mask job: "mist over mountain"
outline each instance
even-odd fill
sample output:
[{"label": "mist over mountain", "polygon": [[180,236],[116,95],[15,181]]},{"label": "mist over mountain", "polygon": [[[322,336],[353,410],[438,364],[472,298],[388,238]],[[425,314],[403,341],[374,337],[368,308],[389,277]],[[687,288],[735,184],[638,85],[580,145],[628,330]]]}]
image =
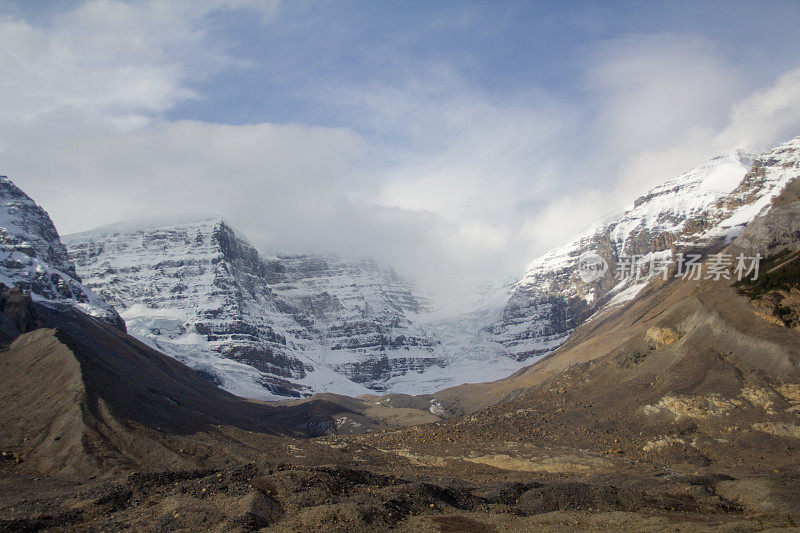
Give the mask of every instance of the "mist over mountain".
[{"label": "mist over mountain", "polygon": [[[351,259],[322,255],[269,255],[258,251],[221,217],[189,215],[125,222],[66,237],[69,255],[87,286],[117,308],[132,334],[195,369],[206,378],[235,394],[260,399],[293,398],[328,392],[357,396],[371,392],[422,394],[452,386],[506,376],[558,348],[580,324],[606,305],[621,305],[633,298],[658,272],[645,272],[639,277],[618,278],[618,265],[626,257],[667,261],[688,250],[711,250],[731,242],[753,218],[759,215],[794,176],[797,138],[759,156],[740,151],[724,154],[657,187],[634,201],[632,208],[598,222],[570,242],[534,260],[525,275],[506,286],[495,286],[480,305],[443,312],[441,303],[392,270],[369,259]],[[609,264],[603,278],[587,283],[579,278],[578,259],[587,252],[600,254]]]}]

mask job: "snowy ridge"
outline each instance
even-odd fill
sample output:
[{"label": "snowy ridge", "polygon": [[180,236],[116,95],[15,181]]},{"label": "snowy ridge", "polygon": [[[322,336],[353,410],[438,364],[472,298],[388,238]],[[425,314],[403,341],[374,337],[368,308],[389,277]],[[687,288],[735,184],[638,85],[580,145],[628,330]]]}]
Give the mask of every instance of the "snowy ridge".
[{"label": "snowy ridge", "polygon": [[267,282],[280,276],[277,267],[261,261],[257,251],[219,217],[205,216],[126,222],[66,237],[71,254],[89,286],[94,287],[119,309],[129,325],[129,332],[183,362],[229,391],[244,396],[266,399],[306,395],[317,391],[319,387],[334,385],[339,390],[360,393],[368,391],[344,377],[332,373],[316,362],[308,335],[297,334],[305,329],[292,315],[283,312]]},{"label": "snowy ridge", "polygon": [[[640,245],[634,240],[645,231],[649,235],[676,235],[682,232],[690,221],[696,218],[710,217],[714,219],[721,208],[717,206],[718,201],[732,193],[742,180],[745,174],[752,166],[755,156],[743,151],[735,151],[715,158],[653,189],[644,196],[637,199],[633,207],[628,210],[617,220],[613,222],[612,238],[621,251],[640,249]],[[695,235],[698,240],[710,238],[710,234]],[[714,228],[719,230],[730,229],[715,223]]]},{"label": "snowy ridge", "polygon": [[30,292],[33,299],[46,304],[72,306],[124,329],[124,324],[114,308],[82,284],[55,227],[47,213],[5,176],[0,176],[0,282],[8,286],[16,286]]},{"label": "snowy ridge", "polygon": [[[625,212],[599,221],[568,243],[543,255],[532,262],[527,273],[511,287],[512,294],[500,318],[491,328],[497,341],[504,345],[515,358],[525,359],[542,356],[560,345],[578,325],[603,305],[621,305],[633,298],[646,284],[652,273],[644,272],[642,279],[628,278],[622,281],[614,278],[620,257],[638,256],[645,263],[652,257],[669,260],[677,252],[687,249],[707,249],[732,242],[749,222],[770,206],[771,201],[797,173],[799,137],[759,157],[740,150],[719,156],[653,189],[635,201]],[[609,268],[604,277],[592,283],[585,283],[578,276],[576,267],[579,257],[586,252],[598,253],[607,261]]]}]

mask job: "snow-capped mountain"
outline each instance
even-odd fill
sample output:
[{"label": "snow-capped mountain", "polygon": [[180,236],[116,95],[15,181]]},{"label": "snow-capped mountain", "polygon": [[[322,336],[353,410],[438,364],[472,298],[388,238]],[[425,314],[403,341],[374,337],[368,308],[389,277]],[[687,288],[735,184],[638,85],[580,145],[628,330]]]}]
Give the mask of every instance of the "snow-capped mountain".
[{"label": "snow-capped mountain", "polygon": [[329,391],[355,395],[384,390],[392,378],[421,371],[442,362],[434,353],[435,342],[414,325],[414,318],[427,308],[425,299],[391,270],[369,260],[349,260],[319,256],[263,256],[218,216],[177,220],[154,220],[118,224],[67,237],[70,255],[89,286],[96,289],[119,309],[131,332],[192,367],[230,391],[245,396],[267,399]]},{"label": "snow-capped mountain", "polygon": [[42,208],[5,176],[0,176],[0,283],[10,287],[15,286],[30,292],[32,297],[37,301],[51,305],[63,305],[74,306],[87,313],[107,321],[122,329],[126,326],[113,307],[83,285],[52,221],[46,211]]},{"label": "snow-capped mountain", "polygon": [[[572,241],[534,260],[525,275],[502,292],[493,290],[482,306],[457,316],[432,312],[427,297],[390,269],[368,259],[346,259],[332,256],[262,254],[220,217],[192,217],[123,223],[65,237],[70,256],[65,261],[62,249],[52,261],[67,270],[73,261],[86,284],[118,309],[133,334],[183,362],[233,393],[254,398],[273,399],[328,392],[356,395],[373,392],[429,393],[448,386],[502,378],[561,345],[574,328],[604,306],[620,304],[634,297],[655,272],[646,268],[621,280],[616,276],[626,257],[637,257],[640,262],[673,260],[682,251],[708,251],[731,242],[798,173],[800,137],[758,157],[739,150],[718,157],[651,190],[622,213],[599,221]],[[583,281],[576,267],[581,256],[589,252],[602,256],[609,269],[595,281]]]},{"label": "snow-capped mountain", "polygon": [[274,298],[265,281],[275,274],[250,245],[238,238],[228,226],[215,219],[148,225],[120,224],[81,234],[65,237],[71,256],[87,283],[117,308],[125,319],[129,332],[193,367],[202,374],[232,391],[246,395],[267,390],[282,396],[299,395],[303,388],[295,381],[306,377],[309,368],[306,362],[294,357],[293,336],[286,331],[293,324],[276,322],[275,317],[280,317]]},{"label": "snow-capped mountain", "polygon": [[[634,297],[655,272],[645,267],[639,275],[628,275],[618,280],[618,271],[628,268],[629,258],[635,257],[640,265],[667,264],[680,252],[709,250],[734,240],[747,224],[770,205],[770,200],[778,194],[792,178],[797,177],[800,158],[800,136],[760,156],[738,151],[720,156],[657,187],[638,199],[623,213],[598,222],[570,242],[541,256],[531,263],[526,274],[509,289],[510,295],[500,319],[490,328],[496,338],[516,359],[527,359],[548,353],[564,342],[574,328],[604,305],[620,304]],[[580,257],[586,253],[597,253],[608,263],[608,269],[603,276],[592,283],[581,280],[577,267]]]}]

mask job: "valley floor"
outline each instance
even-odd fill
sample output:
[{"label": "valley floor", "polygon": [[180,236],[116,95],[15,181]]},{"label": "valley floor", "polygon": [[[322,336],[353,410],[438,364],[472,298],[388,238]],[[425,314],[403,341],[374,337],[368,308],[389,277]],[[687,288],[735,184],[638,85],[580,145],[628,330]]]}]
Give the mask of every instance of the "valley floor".
[{"label": "valley floor", "polygon": [[668,470],[647,462],[627,460],[623,455],[598,455],[576,450],[535,450],[514,442],[504,443],[503,452],[456,444],[423,452],[424,441],[407,442],[397,434],[392,449],[367,437],[325,438],[308,441],[281,439],[271,442],[269,457],[253,455],[253,462],[228,466],[150,473],[125,472],[100,478],[20,474],[12,457],[4,461],[0,483],[0,531],[64,530],[76,531],[130,530],[135,531],[255,531],[530,531],[540,529],[552,531],[598,530],[675,531],[757,531],[795,526],[799,509],[800,481],[795,473],[771,473],[748,470],[686,469]]}]

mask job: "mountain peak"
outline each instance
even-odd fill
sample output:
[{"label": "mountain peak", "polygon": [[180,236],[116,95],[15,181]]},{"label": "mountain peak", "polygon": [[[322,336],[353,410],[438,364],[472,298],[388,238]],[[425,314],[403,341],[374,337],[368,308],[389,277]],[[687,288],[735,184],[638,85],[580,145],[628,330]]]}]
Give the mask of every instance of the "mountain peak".
[{"label": "mountain peak", "polygon": [[115,310],[98,296],[84,287],[53,223],[46,211],[36,203],[5,175],[0,180],[0,253],[3,257],[0,267],[0,282],[10,287],[15,286],[30,292],[34,299],[51,304],[74,306],[124,329],[124,324]]},{"label": "mountain peak", "polygon": [[210,213],[187,213],[176,215],[147,217],[125,220],[105,225],[86,231],[69,234],[64,236],[65,240],[72,242],[79,242],[95,240],[100,237],[118,234],[123,234],[177,227],[224,224],[231,227],[227,220],[221,215]]},{"label": "mountain peak", "polygon": [[[655,187],[635,200],[632,206],[616,217],[603,219],[564,245],[541,256],[532,262],[527,272],[513,287],[513,291],[500,320],[492,329],[499,341],[522,358],[541,355],[550,351],[566,339],[574,328],[607,302],[621,303],[635,296],[648,280],[616,279],[616,266],[623,258],[656,256],[668,258],[683,248],[708,248],[729,243],[741,233],[745,225],[769,207],[770,202],[797,173],[800,136],[761,155],[755,155],[744,150],[734,150],[713,158],[682,174]],[[576,266],[581,255],[588,252],[600,254],[607,261],[608,269],[603,277],[590,284],[579,279]]]}]

